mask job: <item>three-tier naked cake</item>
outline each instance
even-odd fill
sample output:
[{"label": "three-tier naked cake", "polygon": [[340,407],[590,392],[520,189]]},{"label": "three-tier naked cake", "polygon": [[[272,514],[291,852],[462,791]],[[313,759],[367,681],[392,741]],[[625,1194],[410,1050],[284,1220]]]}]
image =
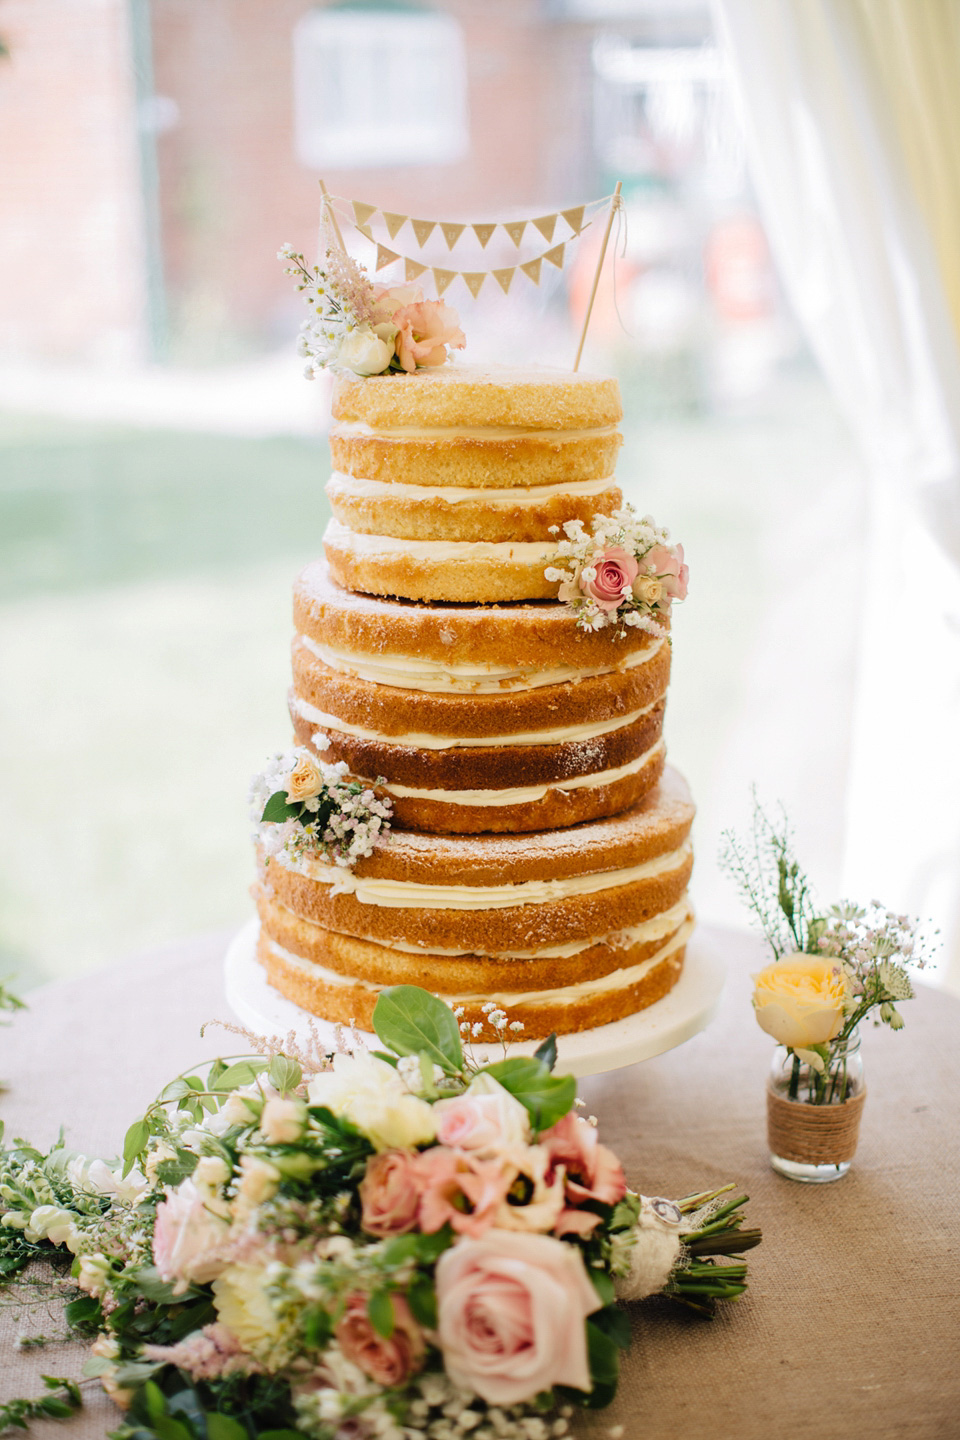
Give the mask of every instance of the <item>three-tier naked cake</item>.
[{"label": "three-tier naked cake", "polygon": [[272,985],[311,1013],[367,1028],[381,986],[419,983],[460,1007],[473,1023],[493,1001],[532,1038],[600,1026],[652,1005],[677,983],[693,921],[687,894],[693,809],[683,778],[666,766],[662,727],[670,668],[669,605],[657,625],[584,627],[574,607],[559,600],[554,562],[565,523],[580,520],[584,533],[623,503],[614,475],[622,410],[616,380],[549,370],[498,370],[450,364],[413,373],[336,380],[333,403],[331,507],[323,558],[308,565],[295,584],[291,715],[297,744],[327,763],[336,762],[393,804],[393,828],[351,867],[302,850],[262,855],[257,895],[261,924],[258,954]]}]

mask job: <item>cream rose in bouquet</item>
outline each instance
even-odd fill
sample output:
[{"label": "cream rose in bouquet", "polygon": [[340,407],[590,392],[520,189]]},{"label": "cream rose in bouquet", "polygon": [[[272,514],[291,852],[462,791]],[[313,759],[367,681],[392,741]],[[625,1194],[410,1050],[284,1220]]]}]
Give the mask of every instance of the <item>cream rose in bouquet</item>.
[{"label": "cream rose in bouquet", "polygon": [[[381,1050],[252,1055],[177,1077],[127,1132],[123,1162],[133,1187],[112,1171],[109,1194],[88,1187],[93,1167],[79,1157],[25,1151],[20,1141],[0,1154],[0,1261],[8,1274],[36,1259],[63,1253],[80,1296],[67,1306],[68,1322],[95,1341],[87,1368],[130,1413],[116,1434],[129,1440],[297,1440],[391,1440],[471,1434],[479,1440],[519,1440],[566,1433],[571,1405],[605,1406],[616,1392],[619,1352],[630,1340],[624,1302],[660,1292],[705,1313],[746,1289],[744,1254],[760,1236],[741,1227],[743,1199],[716,1190],[674,1202],[631,1192],[618,1157],[576,1112],[575,1081],[554,1071],[556,1041],[488,1063],[464,1043],[464,1022],[446,1004],[413,986],[382,991],[373,1017]],[[493,1010],[487,1042],[502,1042],[504,1016]],[[72,1390],[45,1400],[64,1414],[75,1403]],[[285,770],[313,789],[310,766],[298,764]]]}]

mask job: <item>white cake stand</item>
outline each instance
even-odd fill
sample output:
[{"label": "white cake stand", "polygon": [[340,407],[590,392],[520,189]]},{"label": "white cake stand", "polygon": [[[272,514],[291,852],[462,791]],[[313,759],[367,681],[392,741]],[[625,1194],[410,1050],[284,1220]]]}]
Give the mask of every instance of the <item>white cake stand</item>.
[{"label": "white cake stand", "polygon": [[[556,1071],[580,1077],[621,1068],[672,1050],[706,1027],[716,1012],[725,980],[723,964],[696,931],[689,941],[680,980],[668,994],[648,1009],[615,1023],[558,1038]],[[336,1025],[312,1016],[270,986],[255,953],[260,922],[254,918],[233,938],[224,961],[227,1001],[243,1025],[262,1035],[285,1035],[291,1030],[306,1041],[311,1019],[322,1041],[330,1040],[331,1051],[336,1047]],[[502,1057],[501,1047],[473,1045],[473,1052],[480,1063]],[[510,1054],[532,1054],[539,1041],[511,1043]],[[380,1044],[376,1037],[360,1032],[362,1039],[375,1049]]]}]

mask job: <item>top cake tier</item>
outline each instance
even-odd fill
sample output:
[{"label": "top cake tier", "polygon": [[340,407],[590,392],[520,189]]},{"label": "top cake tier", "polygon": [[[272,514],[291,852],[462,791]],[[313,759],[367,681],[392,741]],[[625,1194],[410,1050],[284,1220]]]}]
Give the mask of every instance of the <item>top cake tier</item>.
[{"label": "top cake tier", "polygon": [[609,514],[623,502],[613,474],[622,437],[618,428],[622,410],[617,380],[562,371],[449,365],[410,374],[336,380],[330,441],[334,472],[326,489],[334,512],[323,543],[333,577],[344,587],[360,592],[418,600],[478,603],[553,598],[558,587],[542,573],[557,550],[557,527],[574,518],[589,526],[594,515]]}]

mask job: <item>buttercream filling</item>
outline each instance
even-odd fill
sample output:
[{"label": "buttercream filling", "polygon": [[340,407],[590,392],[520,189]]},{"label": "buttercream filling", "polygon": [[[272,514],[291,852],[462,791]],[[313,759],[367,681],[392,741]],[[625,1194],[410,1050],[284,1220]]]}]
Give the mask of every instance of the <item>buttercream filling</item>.
[{"label": "buttercream filling", "polygon": [[616,888],[681,869],[693,852],[689,839],[678,849],[623,869],[600,871],[552,880],[535,880],[503,885],[476,886],[458,885],[447,886],[358,876],[344,867],[332,866],[306,856],[290,857],[283,854],[277,858],[281,865],[319,883],[330,885],[330,895],[352,894],[359,903],[389,908],[407,908],[474,911],[503,909],[531,904],[542,904]]},{"label": "buttercream filling", "polygon": [[481,561],[491,563],[516,563],[531,564],[547,560],[556,555],[557,541],[513,542],[464,541],[428,541],[367,534],[353,531],[334,518],[329,521],[324,536],[324,543],[362,558],[404,557],[410,559],[437,563]]},{"label": "buttercream filling", "polygon": [[[558,988],[530,992],[514,991],[482,993],[443,992],[450,1002],[468,1004],[492,1001],[505,1009],[518,1005],[533,1008],[549,1005],[573,1005],[606,994],[615,993],[633,986],[685,945],[695,925],[691,918],[652,956],[636,965],[617,970],[596,979]],[[276,944],[268,937],[266,942],[269,949],[287,965],[320,980],[328,986],[348,987],[377,991],[382,987],[370,982],[346,976],[292,954]]]},{"label": "buttercream filling", "polygon": [[631,652],[616,666],[590,668],[562,665],[540,670],[520,667],[500,668],[493,666],[451,665],[418,657],[394,654],[384,658],[342,651],[319,643],[308,636],[300,635],[298,641],[327,667],[365,681],[430,693],[457,691],[469,693],[496,693],[535,688],[626,670],[647,663],[657,655],[665,642],[662,638],[645,648]]},{"label": "buttercream filling", "polygon": [[377,499],[425,501],[440,500],[450,504],[471,501],[483,505],[532,506],[557,497],[571,498],[595,496],[616,485],[615,477],[540,486],[488,487],[426,486],[396,482],[385,482],[333,472],[326,488],[331,499],[341,495],[357,499]]},{"label": "buttercream filling", "polygon": [[548,745],[591,739],[629,726],[654,709],[660,702],[660,697],[641,709],[607,720],[535,732],[522,732],[505,736],[440,736],[422,732],[414,732],[391,735],[351,724],[320,710],[295,694],[291,702],[292,708],[304,719],[323,728],[312,737],[317,744],[319,735],[326,739],[325,731],[332,730],[358,738],[409,748],[435,750],[462,748]]},{"label": "buttercream filling", "polygon": [[591,789],[613,784],[622,779],[637,773],[664,749],[664,741],[660,740],[638,758],[622,766],[606,770],[540,785],[499,789],[450,790],[446,789],[421,789],[390,783],[380,787],[398,798],[424,799],[452,804],[495,807],[533,802],[543,799],[549,792],[555,790],[562,793],[581,788]]},{"label": "buttercream filling", "polygon": [[[687,891],[673,907],[636,926],[628,927],[596,937],[533,949],[490,952],[480,957],[504,961],[515,960],[520,961],[571,957],[602,945],[612,950],[628,950],[638,945],[651,943],[669,936],[693,914]],[[460,957],[476,955],[477,951],[434,946],[426,947],[395,939],[390,941],[389,949],[427,957]],[[292,911],[286,911],[294,920],[324,934],[322,928],[309,921],[304,921]],[[384,948],[383,942],[371,937],[365,937],[368,943]]]},{"label": "buttercream filling", "polygon": [[353,436],[405,441],[410,440],[447,440],[463,438],[474,440],[542,439],[561,443],[589,438],[602,437],[619,433],[618,426],[609,425],[580,429],[538,429],[522,427],[415,426],[407,427],[373,427],[365,421],[341,421],[334,424],[330,431],[331,436],[349,438]]}]

